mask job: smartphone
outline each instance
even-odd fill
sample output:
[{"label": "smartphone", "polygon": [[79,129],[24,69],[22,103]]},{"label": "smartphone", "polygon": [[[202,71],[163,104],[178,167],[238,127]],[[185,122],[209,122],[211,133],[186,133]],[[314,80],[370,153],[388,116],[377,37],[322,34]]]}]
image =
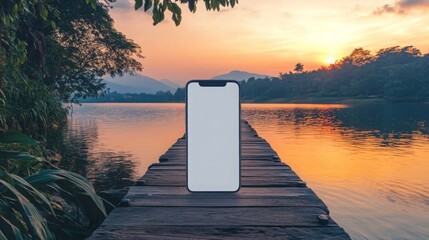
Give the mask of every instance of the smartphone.
[{"label": "smartphone", "polygon": [[190,192],[237,192],[240,188],[240,88],[238,82],[230,80],[194,80],[187,83],[186,88],[187,95],[186,100],[186,124],[187,154],[187,187]]}]

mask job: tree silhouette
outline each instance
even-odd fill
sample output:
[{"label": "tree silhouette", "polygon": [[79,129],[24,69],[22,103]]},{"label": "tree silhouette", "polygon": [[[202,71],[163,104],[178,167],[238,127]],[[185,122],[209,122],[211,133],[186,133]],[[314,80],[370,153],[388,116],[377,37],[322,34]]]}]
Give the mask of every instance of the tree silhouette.
[{"label": "tree silhouette", "polygon": [[351,54],[345,57],[338,62],[339,65],[346,65],[361,66],[369,63],[376,59],[375,58],[371,53],[370,51],[362,48],[357,48],[353,50]]},{"label": "tree silhouette", "polygon": [[[142,9],[146,12],[152,9],[152,14],[153,24],[155,25],[161,22],[165,19],[165,11],[168,11],[172,13],[172,19],[175,23],[177,27],[180,23],[182,18],[182,11],[180,7],[180,4],[185,4],[192,13],[196,12],[198,0],[162,0],[164,1],[156,0],[135,0],[135,10]],[[238,0],[204,0],[206,10],[211,11],[220,11],[221,7],[234,7],[238,2]],[[117,0],[105,0],[112,2]],[[180,2],[178,4],[175,2]]]},{"label": "tree silhouette", "polygon": [[304,65],[300,63],[297,63],[295,66],[294,71],[298,73],[302,73],[304,69]]}]

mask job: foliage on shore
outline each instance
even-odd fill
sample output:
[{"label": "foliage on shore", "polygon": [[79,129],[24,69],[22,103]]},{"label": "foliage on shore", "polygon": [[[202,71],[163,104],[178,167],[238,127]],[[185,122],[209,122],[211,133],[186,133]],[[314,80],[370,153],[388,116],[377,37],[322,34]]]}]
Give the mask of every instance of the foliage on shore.
[{"label": "foliage on shore", "polygon": [[97,194],[89,181],[77,174],[54,168],[47,159],[44,146],[29,136],[43,140],[47,132],[66,124],[67,102],[75,102],[78,97],[96,96],[101,93],[104,87],[101,77],[107,74],[116,75],[141,70],[141,65],[135,58],[140,57],[140,48],[122,34],[113,28],[113,21],[108,14],[109,4],[91,0],[73,0],[56,1],[38,0],[32,1],[20,0],[16,1],[6,0],[0,6],[0,239],[82,239],[89,236],[94,229],[102,222],[106,215],[105,203]]},{"label": "foliage on shore", "polygon": [[[240,82],[241,88],[241,97],[243,102],[340,102],[345,99],[381,99],[388,102],[404,102],[425,101],[429,100],[429,54],[422,54],[420,50],[411,46],[402,47],[397,46],[381,49],[374,54],[367,50],[358,47],[349,55],[329,66],[310,71],[304,71],[304,65],[299,63],[295,67],[294,72],[280,73],[279,77],[260,79],[251,78]],[[185,98],[185,92],[183,88],[179,88],[174,94],[169,92],[159,92],[155,94],[122,94],[114,92],[99,98],[90,98],[84,102],[183,102]]]},{"label": "foliage on shore", "polygon": [[108,74],[114,76],[141,70],[141,65],[135,58],[141,57],[140,47],[113,28],[113,19],[108,15],[109,3],[100,2],[93,0],[79,0],[49,1],[45,0],[27,1],[23,0],[15,1],[7,0],[0,7],[0,102],[0,130],[16,129],[35,136],[44,134],[47,129],[52,129],[64,124],[66,117],[67,109],[63,102],[74,102],[81,97],[96,96],[104,91],[104,84],[101,77]]},{"label": "foliage on shore", "polygon": [[[106,215],[105,205],[88,180],[77,174],[59,169],[45,169],[52,167],[45,157],[47,149],[32,138],[42,139],[48,135],[48,131],[54,130],[66,124],[68,108],[66,103],[76,103],[78,99],[97,96],[105,92],[105,85],[102,81],[102,77],[108,75],[115,76],[142,70],[142,66],[137,59],[142,57],[140,47],[113,27],[113,21],[108,12],[115,0],[98,1],[94,0],[2,0],[0,7],[0,239],[82,239],[89,236],[94,229],[99,225]],[[195,12],[197,0],[175,1],[135,0],[135,9],[152,10],[154,25],[164,20],[164,11],[170,11],[177,26],[181,20],[181,9],[176,2],[187,5],[190,11]],[[221,6],[234,6],[237,0],[205,0],[207,10],[220,10]]]},{"label": "foliage on shore", "polygon": [[0,235],[6,239],[82,239],[89,236],[94,229],[102,222],[106,215],[106,211],[102,199],[98,196],[90,183],[86,179],[79,175],[71,172],[57,169],[44,170],[23,178],[0,169]]},{"label": "foliage on shore", "polygon": [[349,55],[329,66],[312,71],[291,72],[283,74],[276,78],[259,80],[251,79],[241,83],[243,100],[251,100],[264,102],[279,98],[331,97],[344,98],[381,98],[391,102],[406,101],[424,101],[429,99],[429,54],[423,55],[420,50],[411,46],[402,47],[397,46],[381,49],[374,54],[367,50],[358,47]]},{"label": "foliage on shore", "polygon": [[56,168],[44,158],[44,150],[39,142],[18,131],[10,131],[0,134],[0,238],[9,239],[82,239],[89,236],[94,229],[102,222],[106,215],[105,202],[97,194],[89,181],[77,174]]}]

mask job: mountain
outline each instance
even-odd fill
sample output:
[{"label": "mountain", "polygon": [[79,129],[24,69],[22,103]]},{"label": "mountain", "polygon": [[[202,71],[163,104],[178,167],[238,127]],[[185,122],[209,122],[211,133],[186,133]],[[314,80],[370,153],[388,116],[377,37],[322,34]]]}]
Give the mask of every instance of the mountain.
[{"label": "mountain", "polygon": [[163,79],[159,80],[160,82],[175,89],[180,88],[178,87],[182,87],[180,85],[174,82],[167,79]]},{"label": "mountain", "polygon": [[242,80],[247,80],[252,77],[256,78],[264,78],[269,77],[271,76],[247,72],[245,71],[233,70],[231,72],[213,77],[212,79],[216,79],[233,80],[241,81]]},{"label": "mountain", "polygon": [[109,76],[105,77],[104,80],[106,83],[106,88],[110,88],[110,92],[127,93],[155,93],[158,91],[171,91],[173,94],[178,87],[173,87],[156,80],[147,76],[142,75],[135,72],[134,76],[129,75],[125,75],[121,77],[117,77],[113,78]]},{"label": "mountain", "polygon": [[[134,87],[119,84],[107,81],[103,81],[106,83],[106,88],[109,88],[110,93],[111,92],[115,92],[115,91],[119,93],[137,93],[135,88],[132,88]],[[139,91],[138,93],[140,93]]]}]

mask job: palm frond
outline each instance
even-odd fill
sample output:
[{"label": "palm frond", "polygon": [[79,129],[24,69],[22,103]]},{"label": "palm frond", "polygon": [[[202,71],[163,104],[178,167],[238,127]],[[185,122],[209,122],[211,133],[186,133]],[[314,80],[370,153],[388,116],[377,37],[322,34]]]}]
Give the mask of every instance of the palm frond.
[{"label": "palm frond", "polygon": [[25,178],[25,180],[37,189],[41,191],[46,191],[48,187],[51,189],[55,189],[59,192],[69,196],[70,199],[74,198],[75,203],[79,205],[88,213],[89,217],[92,222],[98,222],[106,216],[106,213],[103,201],[95,192],[95,190],[88,180],[77,174],[67,171],[59,169],[55,169],[51,170],[47,170],[37,173]]},{"label": "palm frond", "polygon": [[9,197],[10,201],[10,206],[20,214],[25,223],[28,230],[29,235],[34,238],[39,239],[54,239],[55,237],[52,233],[49,228],[46,220],[40,213],[36,207],[23,195],[18,191],[10,184],[2,179],[0,179],[0,191],[2,195]]},{"label": "palm frond", "polygon": [[38,144],[38,141],[35,140],[29,136],[19,131],[7,131],[7,132],[0,134],[0,143],[16,143],[33,145]]},{"label": "palm frond", "polygon": [[51,170],[45,170],[24,178],[0,170],[0,238],[4,235],[6,239],[25,239],[29,238],[40,239],[82,239],[89,236],[94,229],[104,220],[106,213],[102,198],[98,196],[90,182],[80,175],[60,169],[55,169]]}]

